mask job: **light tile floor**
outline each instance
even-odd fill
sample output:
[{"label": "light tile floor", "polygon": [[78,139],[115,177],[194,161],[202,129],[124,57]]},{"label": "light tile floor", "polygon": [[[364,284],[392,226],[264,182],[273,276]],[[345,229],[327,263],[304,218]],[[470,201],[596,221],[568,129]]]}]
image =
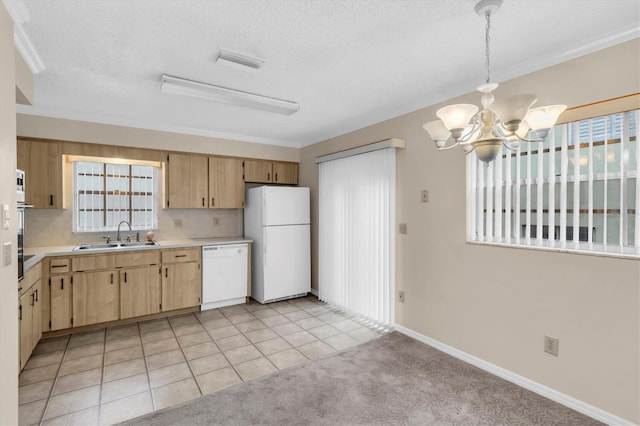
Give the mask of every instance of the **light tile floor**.
[{"label": "light tile floor", "polygon": [[378,337],[381,333],[363,325],[350,317],[333,311],[312,296],[264,305],[253,303],[146,321],[79,334],[41,340],[19,377],[19,421],[21,425],[80,424],[84,425],[111,424],[188,401],[209,393],[335,352]]}]

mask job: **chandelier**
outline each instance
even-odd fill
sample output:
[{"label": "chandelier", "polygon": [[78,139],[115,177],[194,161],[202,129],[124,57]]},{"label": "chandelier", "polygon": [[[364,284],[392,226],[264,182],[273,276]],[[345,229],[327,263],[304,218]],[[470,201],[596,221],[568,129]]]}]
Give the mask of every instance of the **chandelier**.
[{"label": "chandelier", "polygon": [[[500,85],[490,82],[490,39],[491,15],[497,12],[502,4],[502,0],[480,0],[475,7],[476,14],[486,18],[485,38],[486,82],[476,89],[483,94],[481,98],[482,110],[472,104],[457,104],[444,107],[435,112],[439,119],[424,124],[423,128],[429,133],[438,150],[446,150],[459,146],[468,154],[474,150],[481,161],[488,163],[496,158],[502,146],[514,151],[519,145],[520,141],[531,142],[541,142],[547,137],[550,128],[554,126],[560,114],[566,109],[566,105],[555,105],[531,108],[537,100],[537,96],[528,94],[511,96],[496,101],[492,92]],[[451,136],[453,143],[446,146]]]}]

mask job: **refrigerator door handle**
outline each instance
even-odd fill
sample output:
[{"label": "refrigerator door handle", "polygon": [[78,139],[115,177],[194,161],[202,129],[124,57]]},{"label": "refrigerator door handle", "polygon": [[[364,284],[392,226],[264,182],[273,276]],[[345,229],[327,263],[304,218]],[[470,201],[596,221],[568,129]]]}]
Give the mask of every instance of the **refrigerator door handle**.
[{"label": "refrigerator door handle", "polygon": [[263,268],[265,268],[266,270],[267,263],[266,259],[267,255],[267,231],[266,233],[264,229],[263,231]]}]

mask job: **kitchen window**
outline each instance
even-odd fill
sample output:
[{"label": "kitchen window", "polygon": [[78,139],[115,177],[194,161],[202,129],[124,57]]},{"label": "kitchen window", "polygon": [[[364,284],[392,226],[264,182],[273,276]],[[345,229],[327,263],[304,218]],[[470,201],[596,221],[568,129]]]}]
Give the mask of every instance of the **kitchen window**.
[{"label": "kitchen window", "polygon": [[637,126],[640,119],[640,109],[555,126],[543,142],[530,143],[522,142],[517,150],[511,151],[504,148],[496,160],[486,165],[471,154],[468,158],[468,219],[469,241],[588,252],[608,253],[637,256],[640,252],[640,226],[637,222],[637,212],[640,207],[640,188],[637,184],[638,166],[640,162],[640,152],[637,148]]},{"label": "kitchen window", "polygon": [[133,230],[146,230],[157,229],[158,217],[158,184],[160,173],[160,167],[149,162],[128,161],[118,162],[79,161],[74,158],[73,165],[73,194],[74,232],[92,232],[115,231],[122,220],[130,223]]}]

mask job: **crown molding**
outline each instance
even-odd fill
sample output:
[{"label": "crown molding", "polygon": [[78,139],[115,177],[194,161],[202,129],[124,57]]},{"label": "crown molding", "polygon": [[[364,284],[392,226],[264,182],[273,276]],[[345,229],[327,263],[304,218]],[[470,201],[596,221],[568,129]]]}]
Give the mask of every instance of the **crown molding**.
[{"label": "crown molding", "polygon": [[23,0],[3,0],[3,3],[14,23],[14,43],[16,48],[33,74],[37,74],[45,70],[45,66],[30,38],[24,28],[23,24],[29,22],[31,18],[29,11]]},{"label": "crown molding", "polygon": [[206,137],[267,145],[272,145],[293,148],[301,148],[300,144],[296,142],[259,137],[248,135],[229,133],[197,128],[136,120],[125,119],[117,117],[47,108],[16,104],[16,113],[19,114],[84,122],[117,126],[172,133]]}]

